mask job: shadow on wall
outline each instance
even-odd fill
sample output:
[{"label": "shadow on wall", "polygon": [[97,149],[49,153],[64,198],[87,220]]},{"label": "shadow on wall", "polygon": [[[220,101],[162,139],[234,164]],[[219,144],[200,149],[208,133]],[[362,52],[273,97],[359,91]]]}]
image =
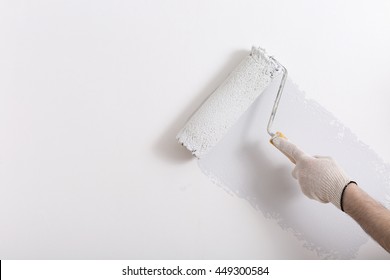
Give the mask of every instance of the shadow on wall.
[{"label": "shadow on wall", "polygon": [[213,77],[202,90],[198,93],[194,99],[190,101],[186,107],[182,110],[171,124],[158,139],[153,149],[158,156],[163,159],[175,163],[179,163],[191,160],[193,157],[189,151],[184,147],[180,147],[176,139],[176,135],[190,117],[204,101],[207,97],[211,95],[215,90],[248,54],[248,50],[235,51],[226,63],[222,68],[222,70]]},{"label": "shadow on wall", "polygon": [[[251,180],[248,185],[247,193],[240,195],[245,195],[247,200],[251,203],[254,208],[261,210],[266,217],[277,217],[280,212],[286,212],[284,206],[295,196],[299,194],[296,189],[296,185],[292,185],[291,174],[292,169],[285,165],[276,164],[274,160],[269,157],[270,153],[266,153],[265,149],[271,150],[276,153],[280,153],[266,140],[266,146],[255,137],[251,137],[251,133],[259,127],[259,122],[265,126],[268,120],[268,114],[264,114],[260,116],[256,114],[259,110],[266,112],[271,111],[271,107],[266,111],[264,104],[268,104],[273,105],[270,101],[274,99],[275,91],[270,91],[266,91],[256,100],[252,106],[252,110],[249,110],[244,118],[245,122],[243,124],[241,134],[235,141],[239,146],[242,159],[247,163],[246,168],[247,175]],[[270,136],[264,133],[264,137],[268,140]],[[280,79],[276,79],[276,84],[280,84]],[[264,108],[260,108],[262,104]]]},{"label": "shadow on wall", "polygon": [[[252,179],[248,182],[247,189],[240,189],[241,193],[238,196],[248,200],[255,209],[261,210],[266,217],[271,218],[279,218],[280,213],[288,214],[288,209],[285,207],[294,196],[301,195],[297,190],[297,186],[291,183],[291,171],[289,167],[274,165],[271,159],[263,152],[260,144],[258,142],[254,143],[245,143],[242,152],[242,160],[245,160],[248,164],[247,168],[252,169],[247,171],[248,173],[248,178]],[[257,174],[254,176],[249,176],[252,174]]]},{"label": "shadow on wall", "polygon": [[[204,172],[210,171],[214,177],[218,177],[221,181],[222,187],[230,193],[234,193],[239,197],[245,199],[256,209],[261,211],[267,218],[280,218],[281,213],[289,215],[286,205],[295,197],[301,195],[299,188],[291,176],[292,166],[288,164],[282,165],[274,160],[271,156],[281,153],[268,142],[270,137],[266,132],[266,127],[268,120],[269,113],[272,109],[272,103],[276,91],[272,90],[267,90],[257,99],[251,107],[239,120],[236,125],[232,127],[224,138],[209,153],[199,160],[199,165]],[[274,84],[278,85],[280,80],[276,80]],[[242,178],[245,178],[243,185]]]}]

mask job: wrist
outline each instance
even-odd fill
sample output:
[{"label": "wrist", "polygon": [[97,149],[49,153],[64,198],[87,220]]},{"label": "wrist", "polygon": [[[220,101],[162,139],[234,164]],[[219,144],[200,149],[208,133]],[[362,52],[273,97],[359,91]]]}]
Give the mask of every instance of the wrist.
[{"label": "wrist", "polygon": [[359,190],[357,183],[353,181],[350,181],[343,189],[341,194],[340,201],[340,209],[344,212],[348,213],[348,212],[350,209],[350,201],[351,203],[350,197],[357,193]]},{"label": "wrist", "polygon": [[331,203],[344,212],[344,198],[346,190],[353,184],[356,185],[356,182],[352,181],[351,181],[345,177],[341,181],[341,179],[336,183],[334,183],[333,192],[330,201]]}]

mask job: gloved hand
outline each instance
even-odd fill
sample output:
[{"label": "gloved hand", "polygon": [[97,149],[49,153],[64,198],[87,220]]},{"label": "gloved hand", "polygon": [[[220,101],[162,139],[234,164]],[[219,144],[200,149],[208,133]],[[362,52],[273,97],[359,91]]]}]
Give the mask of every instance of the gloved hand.
[{"label": "gloved hand", "polygon": [[278,137],[279,134],[271,140],[271,143],[292,161],[296,165],[292,173],[293,177],[298,180],[303,193],[308,197],[324,203],[330,202],[340,209],[341,209],[341,200],[343,191],[346,186],[350,182],[349,178],[338,164],[332,158],[317,156],[313,157],[305,153],[290,141],[283,137]]}]

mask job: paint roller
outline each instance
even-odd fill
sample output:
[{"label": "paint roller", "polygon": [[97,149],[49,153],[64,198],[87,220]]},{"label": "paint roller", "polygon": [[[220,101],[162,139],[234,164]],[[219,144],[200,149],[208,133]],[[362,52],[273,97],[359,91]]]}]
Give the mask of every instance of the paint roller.
[{"label": "paint roller", "polygon": [[177,135],[177,140],[198,158],[203,157],[217,144],[240,117],[266,88],[275,77],[282,76],[276,97],[268,123],[267,130],[272,139],[277,136],[284,137],[283,133],[277,132],[272,132],[271,128],[274,120],[287,76],[287,70],[275,59],[267,54],[264,49],[260,48],[252,47],[250,54],[231,72],[227,78],[203,103],[193,114]]}]

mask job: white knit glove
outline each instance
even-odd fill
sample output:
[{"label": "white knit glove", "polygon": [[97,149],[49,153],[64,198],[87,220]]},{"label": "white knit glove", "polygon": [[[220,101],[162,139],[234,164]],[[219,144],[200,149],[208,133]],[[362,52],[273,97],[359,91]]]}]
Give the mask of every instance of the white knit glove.
[{"label": "white knit glove", "polygon": [[308,197],[324,203],[330,202],[340,209],[341,209],[341,201],[343,190],[350,181],[349,177],[345,173],[342,169],[332,158],[317,156],[313,157],[305,153],[301,150],[298,147],[282,136],[271,139],[271,143],[292,161],[296,165],[292,173],[293,177],[298,180],[303,193]]}]

